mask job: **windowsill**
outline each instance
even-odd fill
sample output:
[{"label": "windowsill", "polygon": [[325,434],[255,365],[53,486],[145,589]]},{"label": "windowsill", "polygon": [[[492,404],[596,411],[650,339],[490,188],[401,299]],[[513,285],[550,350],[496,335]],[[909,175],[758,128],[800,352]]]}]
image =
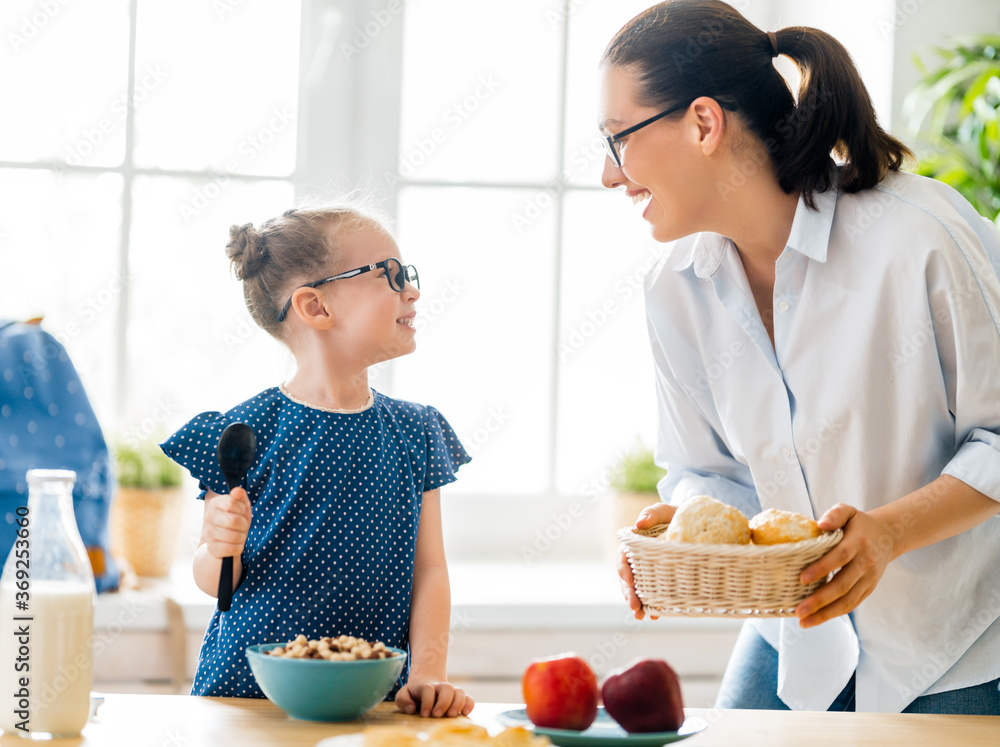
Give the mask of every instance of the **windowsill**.
[{"label": "windowsill", "polygon": [[[564,560],[531,564],[502,562],[451,563],[452,629],[493,631],[540,630],[638,630],[649,628],[696,629],[737,629],[742,621],[711,618],[664,618],[657,621],[635,621],[621,598],[614,566],[606,562]],[[185,628],[190,631],[204,631],[216,607],[216,601],[195,586],[188,562],[175,564],[170,576],[162,579],[142,579],[137,588],[99,595],[95,616],[95,629],[112,629],[117,625],[130,631],[165,631],[169,628],[167,600],[172,599],[180,606]]]}]

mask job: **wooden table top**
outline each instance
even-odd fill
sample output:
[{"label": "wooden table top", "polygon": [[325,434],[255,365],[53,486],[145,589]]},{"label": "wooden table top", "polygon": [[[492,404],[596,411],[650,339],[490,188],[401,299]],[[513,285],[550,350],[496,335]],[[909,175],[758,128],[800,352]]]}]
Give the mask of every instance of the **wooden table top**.
[{"label": "wooden table top", "polygon": [[[80,738],[57,740],[48,743],[60,747],[224,747],[231,744],[249,747],[312,747],[325,738],[358,732],[368,725],[406,725],[425,731],[437,722],[399,713],[391,702],[381,704],[367,714],[363,721],[340,724],[308,722],[291,719],[268,700],[160,695],[108,694],[96,717],[85,728]],[[686,709],[687,715],[705,720],[708,728],[682,742],[685,747],[710,747],[725,745],[780,747],[878,745],[996,747],[1000,744],[1000,717],[976,716],[748,711]],[[503,729],[495,718],[502,711],[523,706],[510,704],[478,703],[469,719],[495,733]],[[26,743],[20,737],[5,734],[0,739],[2,747],[22,746]]]}]

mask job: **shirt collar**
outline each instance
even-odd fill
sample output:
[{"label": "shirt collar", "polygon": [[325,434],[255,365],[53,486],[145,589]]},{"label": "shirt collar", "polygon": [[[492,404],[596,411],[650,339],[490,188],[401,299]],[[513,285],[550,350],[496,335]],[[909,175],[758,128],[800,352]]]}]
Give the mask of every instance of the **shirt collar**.
[{"label": "shirt collar", "polygon": [[677,241],[671,251],[670,256],[671,269],[679,272],[685,270],[693,264],[696,276],[703,279],[710,277],[716,272],[724,255],[729,240],[722,235],[709,232],[703,232],[689,238]]},{"label": "shirt collar", "polygon": [[[786,246],[818,262],[826,262],[829,242],[838,193],[835,188],[814,195],[816,210],[809,208],[800,196]],[[682,271],[693,265],[696,276],[705,279],[713,276],[718,269],[730,243],[729,239],[719,234],[703,232],[687,239],[678,240],[669,253],[670,268],[675,271]]]},{"label": "shirt collar", "polygon": [[826,262],[828,248],[837,199],[838,190],[834,188],[821,193],[814,193],[815,210],[808,207],[800,196],[786,247],[797,251],[815,261]]}]

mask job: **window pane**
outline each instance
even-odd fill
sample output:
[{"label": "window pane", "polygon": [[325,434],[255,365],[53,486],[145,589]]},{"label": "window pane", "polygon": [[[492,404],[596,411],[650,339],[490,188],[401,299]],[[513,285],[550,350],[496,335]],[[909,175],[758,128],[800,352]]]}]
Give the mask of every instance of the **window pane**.
[{"label": "window pane", "polygon": [[43,315],[45,329],[64,344],[80,376],[101,423],[109,424],[113,415],[114,369],[114,333],[122,284],[119,268],[122,180],[118,174],[56,176],[52,172],[40,170],[0,169],[0,201],[5,207],[0,223],[0,303],[0,318],[22,320]]},{"label": "window pane", "polygon": [[[230,225],[261,221],[279,214],[294,204],[293,186],[285,182],[244,183],[233,181],[216,190],[209,187],[213,183],[162,177],[140,177],[135,180],[130,262],[131,282],[130,315],[127,338],[131,404],[125,423],[130,429],[155,420],[167,430],[206,410],[225,410],[268,387],[281,383],[290,371],[286,350],[255,325],[246,309],[240,283],[231,275],[225,251]],[[177,206],[191,204],[194,192],[209,198],[196,217],[184,218]]]},{"label": "window pane", "polygon": [[562,323],[559,337],[560,363],[558,453],[557,481],[561,493],[591,495],[589,487],[606,485],[607,472],[622,451],[630,449],[639,438],[651,446],[655,438],[656,408],[653,371],[643,303],[643,277],[661,255],[664,247],[649,236],[648,224],[640,219],[639,209],[619,193],[585,191],[568,193],[565,200],[562,302]]},{"label": "window pane", "polygon": [[[456,490],[465,493],[533,494],[546,489],[550,470],[548,459],[553,302],[553,216],[545,214],[520,235],[516,233],[507,216],[518,209],[527,195],[515,190],[410,187],[401,191],[399,203],[400,245],[404,258],[420,269],[422,295],[417,304],[417,353],[394,361],[389,395],[435,405],[450,421],[475,461],[463,468]],[[372,385],[380,389],[380,369],[372,373]]]},{"label": "window pane", "polygon": [[570,39],[568,55],[566,140],[564,153],[565,163],[564,177],[568,183],[592,185],[599,184],[604,158],[604,151],[598,136],[597,124],[600,77],[598,67],[603,52],[610,40],[625,23],[653,3],[648,0],[616,0],[612,2],[597,2],[572,4],[569,17]]},{"label": "window pane", "polygon": [[400,175],[420,179],[521,181],[553,179],[557,169],[557,115],[561,93],[558,89],[561,32],[538,0],[512,0],[502,3],[477,3],[464,0],[412,0],[405,5],[403,94],[400,151]]},{"label": "window pane", "polygon": [[137,28],[135,165],[176,169],[212,169],[243,174],[290,175],[295,165],[300,4],[296,2],[266,3],[211,3],[200,0],[176,0],[169,2],[140,1]]},{"label": "window pane", "polygon": [[123,160],[129,31],[128,3],[124,0],[105,0],[99,3],[40,3],[35,0],[4,0],[5,44],[0,45],[0,68],[6,72],[0,79],[0,97],[7,105],[8,116],[4,118],[4,136],[0,140],[0,159],[14,161],[61,160],[71,164],[100,165],[119,165]]}]

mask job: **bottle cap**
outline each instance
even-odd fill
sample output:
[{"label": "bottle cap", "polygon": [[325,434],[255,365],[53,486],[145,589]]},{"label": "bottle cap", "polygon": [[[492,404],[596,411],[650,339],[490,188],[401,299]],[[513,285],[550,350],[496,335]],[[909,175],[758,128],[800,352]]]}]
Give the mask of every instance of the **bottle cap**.
[{"label": "bottle cap", "polygon": [[77,476],[75,472],[71,470],[47,469],[33,469],[27,471],[26,478],[29,484],[39,482],[63,481],[72,482],[76,480]]}]

